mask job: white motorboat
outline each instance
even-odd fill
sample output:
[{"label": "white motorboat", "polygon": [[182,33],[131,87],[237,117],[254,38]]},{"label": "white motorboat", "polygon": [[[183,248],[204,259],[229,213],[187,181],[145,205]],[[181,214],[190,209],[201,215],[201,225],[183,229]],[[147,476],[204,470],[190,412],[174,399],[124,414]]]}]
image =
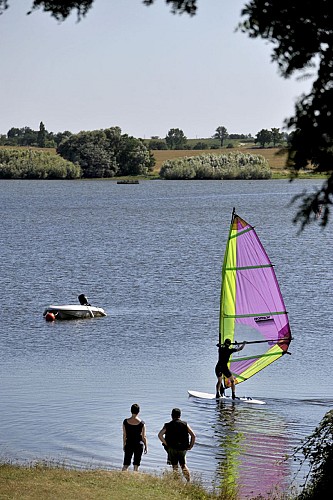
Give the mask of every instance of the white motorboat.
[{"label": "white motorboat", "polygon": [[80,305],[51,305],[44,310],[43,315],[47,321],[53,321],[57,319],[64,320],[93,318],[98,317],[102,317],[107,315],[104,309],[97,307],[91,306],[88,301],[85,295],[81,294],[79,297]]}]

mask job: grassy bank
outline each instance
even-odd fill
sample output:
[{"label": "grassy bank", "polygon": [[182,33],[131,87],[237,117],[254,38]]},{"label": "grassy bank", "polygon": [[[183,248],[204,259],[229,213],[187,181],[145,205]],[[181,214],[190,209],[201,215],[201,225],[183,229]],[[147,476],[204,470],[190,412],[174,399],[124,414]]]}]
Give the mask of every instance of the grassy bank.
[{"label": "grassy bank", "polygon": [[93,470],[80,471],[67,469],[60,467],[37,466],[25,467],[6,464],[1,464],[0,469],[0,499],[43,500],[70,499],[99,500],[167,500],[233,500],[237,498],[232,494],[228,495],[209,493],[198,484],[194,483],[188,484],[171,473],[166,474],[162,477],[141,473]]},{"label": "grassy bank", "polygon": [[[234,484],[227,481],[225,485],[226,491],[218,487],[215,492],[209,492],[204,489],[200,482],[194,478],[191,483],[187,483],[182,476],[168,471],[161,476],[132,471],[80,470],[69,469],[59,466],[48,465],[43,462],[29,466],[20,466],[9,463],[0,463],[0,500],[6,500],[95,500],[216,500],[242,500]],[[296,491],[289,493],[280,491],[278,487],[273,487],[271,492],[254,497],[246,496],[247,500],[292,500],[297,498]]]}]

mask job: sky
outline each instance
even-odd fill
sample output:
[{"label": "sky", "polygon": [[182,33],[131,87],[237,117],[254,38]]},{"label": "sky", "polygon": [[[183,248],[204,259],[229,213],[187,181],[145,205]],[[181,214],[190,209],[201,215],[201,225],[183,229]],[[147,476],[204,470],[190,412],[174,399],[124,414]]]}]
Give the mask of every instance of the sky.
[{"label": "sky", "polygon": [[173,15],[164,0],[158,0],[150,7],[143,5],[141,0],[96,0],[85,18],[78,23],[76,13],[61,24],[42,10],[27,15],[33,0],[9,0],[10,8],[0,16],[0,134],[6,134],[11,127],[28,127],[38,131],[41,120],[49,132],[95,130],[118,126],[124,134],[147,139],[156,136],[164,138],[172,127],[181,129],[187,138],[210,138],[219,126],[225,127],[229,133],[256,135],[261,129],[283,128],[285,119],[293,115],[297,97],[311,89],[311,80],[301,81],[296,76],[286,80],[278,73],[277,64],[271,62],[272,45],[261,39],[250,39],[246,34],[235,32],[245,0],[198,0],[197,16]]}]

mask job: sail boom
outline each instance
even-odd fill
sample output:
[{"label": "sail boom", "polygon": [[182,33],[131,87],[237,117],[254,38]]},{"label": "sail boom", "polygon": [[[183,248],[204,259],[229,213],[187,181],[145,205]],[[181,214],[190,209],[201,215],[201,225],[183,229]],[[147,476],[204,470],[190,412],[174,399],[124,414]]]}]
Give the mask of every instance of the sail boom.
[{"label": "sail boom", "polygon": [[260,265],[252,266],[240,267],[226,268],[225,271],[235,271],[246,270],[255,269],[270,268],[274,266],[271,264],[267,264],[265,265]]},{"label": "sail boom", "polygon": [[227,318],[251,318],[251,317],[255,318],[271,316],[282,315],[287,314],[287,312],[285,311],[273,311],[275,312],[271,312],[257,313],[250,314],[236,315],[238,314],[233,315],[227,314],[225,312],[224,317]]},{"label": "sail boom", "polygon": [[[283,338],[279,339],[270,339],[261,340],[249,341],[245,341],[246,344],[254,344],[272,342],[277,342],[279,346],[280,345],[286,343],[288,343],[289,345],[290,339],[288,338]],[[234,342],[231,344],[235,345],[239,345],[243,343],[241,342]]]}]

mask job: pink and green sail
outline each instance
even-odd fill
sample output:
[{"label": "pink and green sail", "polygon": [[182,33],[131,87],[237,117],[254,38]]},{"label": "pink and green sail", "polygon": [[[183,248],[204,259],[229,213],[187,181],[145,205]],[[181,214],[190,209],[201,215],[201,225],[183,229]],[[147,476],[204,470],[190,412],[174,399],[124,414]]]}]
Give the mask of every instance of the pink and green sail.
[{"label": "pink and green sail", "polygon": [[233,354],[230,363],[230,369],[237,383],[244,381],[263,369],[286,353],[291,340],[291,335],[287,313],[273,266],[253,227],[233,212],[230,230],[223,263],[220,314],[219,342],[223,343],[227,337],[233,342],[249,342],[240,353]]}]

